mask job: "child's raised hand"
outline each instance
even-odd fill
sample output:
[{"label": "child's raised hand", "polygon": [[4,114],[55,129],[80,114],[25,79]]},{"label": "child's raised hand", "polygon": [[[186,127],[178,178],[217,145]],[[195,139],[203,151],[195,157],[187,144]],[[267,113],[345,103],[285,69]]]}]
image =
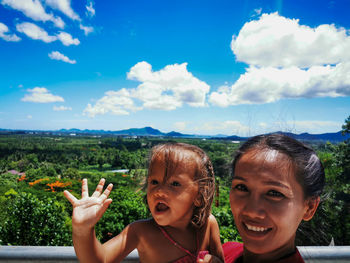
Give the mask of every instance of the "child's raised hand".
[{"label": "child's raised hand", "polygon": [[96,188],[95,192],[89,197],[87,179],[83,179],[82,184],[82,198],[79,200],[66,190],[64,193],[65,196],[73,206],[72,225],[77,230],[81,229],[82,230],[92,228],[97,223],[104,213],[112,201],[113,200],[108,197],[113,187],[110,183],[103,193],[102,191],[105,183],[105,179],[101,179],[99,183]]}]

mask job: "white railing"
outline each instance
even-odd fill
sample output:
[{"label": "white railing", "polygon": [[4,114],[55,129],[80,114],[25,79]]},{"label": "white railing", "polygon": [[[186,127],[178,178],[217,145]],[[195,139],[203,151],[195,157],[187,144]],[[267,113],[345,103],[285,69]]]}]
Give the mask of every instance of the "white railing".
[{"label": "white railing", "polygon": [[[35,246],[0,246],[0,262],[25,263],[33,262],[48,263],[74,263],[78,262],[73,247],[57,247]],[[331,263],[350,262],[350,246],[306,246],[302,247],[298,247],[299,250],[306,263],[312,262]],[[139,262],[138,254],[136,250],[135,250],[126,257],[122,262]]]}]

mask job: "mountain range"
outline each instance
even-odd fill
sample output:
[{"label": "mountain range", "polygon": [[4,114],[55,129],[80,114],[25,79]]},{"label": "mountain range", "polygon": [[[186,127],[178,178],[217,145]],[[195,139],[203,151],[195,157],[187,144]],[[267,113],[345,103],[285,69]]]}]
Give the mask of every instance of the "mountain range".
[{"label": "mountain range", "polygon": [[[0,134],[42,134],[65,135],[90,135],[101,136],[105,135],[114,136],[142,136],[165,137],[192,138],[199,138],[216,139],[238,141],[242,141],[247,139],[249,137],[242,137],[234,135],[231,136],[219,134],[217,135],[207,135],[185,134],[174,131],[168,133],[164,133],[157,129],[150,127],[146,127],[142,128],[133,128],[122,130],[115,131],[97,130],[90,130],[86,129],[82,130],[78,129],[71,129],[49,130],[45,131],[41,130],[22,130],[4,129],[0,129]],[[319,141],[340,142],[345,140],[350,139],[350,135],[348,134],[344,136],[341,133],[341,131],[333,133],[313,134],[306,133],[296,134],[294,133],[277,131],[276,133],[281,133],[289,136],[299,140],[312,141]]]}]

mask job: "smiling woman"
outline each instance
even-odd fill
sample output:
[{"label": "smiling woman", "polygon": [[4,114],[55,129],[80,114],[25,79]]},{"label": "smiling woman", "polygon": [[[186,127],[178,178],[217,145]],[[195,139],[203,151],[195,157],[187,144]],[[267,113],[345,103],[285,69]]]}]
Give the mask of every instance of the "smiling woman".
[{"label": "smiling woman", "polygon": [[230,242],[224,243],[225,262],[304,262],[295,245],[296,231],[302,220],[308,221],[312,218],[318,206],[325,180],[324,171],[321,163],[313,150],[293,139],[283,135],[275,134],[254,137],[241,146],[233,163],[233,177],[230,195],[230,203],[235,222],[244,244]]}]

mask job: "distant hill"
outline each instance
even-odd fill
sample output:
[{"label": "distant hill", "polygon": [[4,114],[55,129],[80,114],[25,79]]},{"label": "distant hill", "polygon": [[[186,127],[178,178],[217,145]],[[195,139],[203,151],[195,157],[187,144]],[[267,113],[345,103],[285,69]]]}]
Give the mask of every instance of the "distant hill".
[{"label": "distant hill", "polygon": [[[237,141],[245,141],[250,137],[242,137],[234,135],[229,136],[220,134],[214,136],[206,135],[187,134],[183,134],[179,132],[173,131],[168,133],[164,133],[157,129],[150,127],[145,127],[143,128],[133,128],[122,130],[116,131],[94,130],[87,130],[89,129],[82,130],[74,128],[70,129],[62,129],[53,131],[51,130],[46,131],[40,130],[22,130],[4,129],[0,129],[0,134],[34,134],[71,135],[97,135],[101,136],[105,135],[114,136],[150,136],[167,137],[190,138],[200,138],[215,139]],[[275,133],[281,133],[299,140],[310,141],[329,141],[333,143],[340,142],[350,138],[350,135],[343,136],[340,131],[335,133],[312,134],[306,133],[297,134],[279,131]]]}]

